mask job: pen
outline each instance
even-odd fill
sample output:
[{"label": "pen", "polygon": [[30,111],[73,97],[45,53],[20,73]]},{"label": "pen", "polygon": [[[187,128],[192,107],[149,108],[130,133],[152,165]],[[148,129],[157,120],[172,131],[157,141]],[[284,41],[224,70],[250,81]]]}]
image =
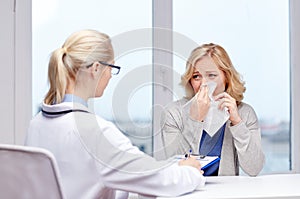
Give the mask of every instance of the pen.
[{"label": "pen", "polygon": [[186,159],[190,157],[192,153],[192,148],[191,150],[190,148],[189,153],[187,153],[184,155]]},{"label": "pen", "polygon": [[198,154],[190,154],[190,156],[196,156],[198,158],[203,159],[207,156],[204,155]]},{"label": "pen", "polygon": [[[201,155],[196,155],[198,156],[190,155],[197,158],[195,159],[198,160],[204,160],[205,162],[205,157],[207,156]],[[186,155],[185,155],[182,157],[183,156],[179,157],[181,156],[176,156],[175,159],[187,159],[188,157],[187,153]]]}]

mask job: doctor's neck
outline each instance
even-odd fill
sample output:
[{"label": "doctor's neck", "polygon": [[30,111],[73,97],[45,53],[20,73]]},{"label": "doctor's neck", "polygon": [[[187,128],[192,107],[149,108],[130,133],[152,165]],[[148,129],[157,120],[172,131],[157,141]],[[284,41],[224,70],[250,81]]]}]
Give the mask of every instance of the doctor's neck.
[{"label": "doctor's neck", "polygon": [[75,82],[73,81],[69,81],[66,89],[65,94],[69,94],[74,95],[81,98],[86,101],[88,101],[89,97],[90,99],[92,95],[91,96],[90,92],[91,94],[90,89],[85,88],[84,86],[80,86],[80,84],[75,84]]}]

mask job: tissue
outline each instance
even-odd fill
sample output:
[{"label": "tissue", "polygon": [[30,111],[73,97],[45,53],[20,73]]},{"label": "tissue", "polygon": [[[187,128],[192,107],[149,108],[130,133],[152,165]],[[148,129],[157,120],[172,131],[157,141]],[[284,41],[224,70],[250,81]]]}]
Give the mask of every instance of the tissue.
[{"label": "tissue", "polygon": [[214,82],[208,82],[207,85],[209,88],[209,90],[210,106],[209,110],[204,120],[204,124],[203,128],[209,135],[211,137],[218,131],[229,118],[230,116],[227,108],[225,108],[222,110],[221,110],[218,108],[219,102],[214,100],[212,96],[217,84]]},{"label": "tissue", "polygon": [[[208,82],[205,84],[200,86],[208,86],[208,94],[210,101],[210,106],[207,114],[203,121],[203,128],[211,138],[223,125],[229,118],[229,113],[227,107],[222,110],[218,109],[219,102],[214,100],[213,97],[214,90],[216,89],[217,84],[214,82]],[[190,115],[192,119],[198,118],[195,116],[198,111],[198,110],[195,105],[196,104],[198,103],[196,102],[198,92],[190,101],[185,104],[183,108],[186,113]]]}]

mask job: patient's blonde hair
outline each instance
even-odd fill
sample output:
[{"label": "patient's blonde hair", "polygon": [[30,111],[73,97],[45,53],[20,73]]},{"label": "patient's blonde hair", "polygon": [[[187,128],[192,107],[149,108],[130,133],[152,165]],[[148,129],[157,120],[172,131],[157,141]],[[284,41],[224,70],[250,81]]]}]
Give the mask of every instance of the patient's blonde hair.
[{"label": "patient's blonde hair", "polygon": [[76,80],[76,76],[77,72],[81,67],[85,67],[95,62],[100,61],[106,62],[114,59],[114,55],[113,50],[109,36],[103,33],[93,30],[82,30],[77,32],[76,32],[69,36],[61,48],[59,48],[52,52],[49,63],[48,68],[48,78],[50,85],[49,91],[48,91],[44,100],[44,103],[49,104],[59,103],[63,100],[68,83],[71,80]]},{"label": "patient's blonde hair", "polygon": [[220,46],[216,44],[211,43],[209,44],[205,44],[200,46],[196,48],[191,52],[190,56],[187,61],[186,65],[186,69],[185,73],[181,76],[181,85],[184,86],[187,98],[190,99],[195,95],[195,93],[190,83],[194,71],[194,67],[197,61],[201,59],[202,57],[207,56],[211,57],[214,62],[218,67],[224,74],[225,78],[225,91],[235,99],[238,105],[243,99],[243,94],[246,89],[242,80],[241,75],[237,72],[232,63],[226,51]]}]

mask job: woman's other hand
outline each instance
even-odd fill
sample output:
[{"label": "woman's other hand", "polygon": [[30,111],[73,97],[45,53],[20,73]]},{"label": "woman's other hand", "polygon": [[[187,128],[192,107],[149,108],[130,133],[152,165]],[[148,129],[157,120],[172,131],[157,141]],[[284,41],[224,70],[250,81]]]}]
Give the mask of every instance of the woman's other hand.
[{"label": "woman's other hand", "polygon": [[239,115],[237,106],[236,101],[236,100],[227,93],[225,92],[219,94],[214,97],[214,100],[219,101],[219,107],[217,107],[223,111],[226,106],[228,109],[228,113],[229,111],[230,116],[229,120],[231,121],[232,125],[236,125],[236,124],[240,123],[241,119],[240,115]]}]

